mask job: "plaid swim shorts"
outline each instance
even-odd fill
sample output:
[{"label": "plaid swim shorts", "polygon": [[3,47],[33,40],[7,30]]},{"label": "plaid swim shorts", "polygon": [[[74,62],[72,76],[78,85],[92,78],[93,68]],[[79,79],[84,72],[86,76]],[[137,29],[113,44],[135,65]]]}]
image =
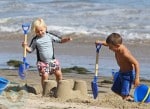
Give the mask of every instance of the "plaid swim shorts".
[{"label": "plaid swim shorts", "polygon": [[[48,74],[52,74],[56,72],[55,71],[60,69],[60,64],[58,60],[56,59],[53,60],[49,63],[47,63],[39,61],[37,62],[37,66],[39,73],[40,77],[41,76],[46,73]],[[42,74],[42,72],[43,72],[43,73]]]}]

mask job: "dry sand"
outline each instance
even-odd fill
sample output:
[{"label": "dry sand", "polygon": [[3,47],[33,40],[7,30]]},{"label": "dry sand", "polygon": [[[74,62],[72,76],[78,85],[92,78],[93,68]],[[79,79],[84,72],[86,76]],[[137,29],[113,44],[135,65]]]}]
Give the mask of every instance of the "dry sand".
[{"label": "dry sand", "polygon": [[[148,103],[142,103],[130,102],[123,100],[118,96],[116,95],[110,90],[112,83],[103,83],[104,79],[110,82],[112,81],[112,78],[104,77],[98,77],[98,81],[99,91],[98,97],[94,100],[93,97],[91,90],[91,82],[93,79],[93,74],[83,74],[67,73],[63,73],[64,79],[82,80],[86,81],[87,85],[88,93],[88,97],[79,98],[81,97],[79,97],[71,99],[63,99],[52,97],[42,97],[41,93],[38,94],[28,93],[25,90],[23,93],[15,92],[9,92],[9,94],[6,94],[4,90],[4,92],[0,97],[0,107],[4,107],[1,109],[150,109],[150,104]],[[40,82],[40,78],[38,75],[37,71],[27,71],[27,81],[23,80],[22,80],[18,77],[17,70],[0,70],[0,72],[1,76],[7,78],[10,82],[11,83],[7,86],[16,86],[20,85],[21,86],[25,84],[26,82],[29,86],[31,84],[35,84],[41,87]],[[54,80],[54,76],[53,75],[48,79]],[[134,89],[132,88],[131,94],[133,95],[133,93]],[[148,84],[150,83],[145,81],[144,83]]]}]

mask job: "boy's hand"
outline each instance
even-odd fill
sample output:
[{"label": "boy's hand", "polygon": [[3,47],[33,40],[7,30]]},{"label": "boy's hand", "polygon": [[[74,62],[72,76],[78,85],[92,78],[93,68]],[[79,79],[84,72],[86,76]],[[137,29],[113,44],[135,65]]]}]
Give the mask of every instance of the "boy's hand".
[{"label": "boy's hand", "polygon": [[108,46],[106,42],[107,41],[103,41],[97,40],[95,42],[96,45],[99,44],[106,46]]},{"label": "boy's hand", "polygon": [[27,52],[31,52],[31,48],[29,47],[27,43],[23,42],[22,43],[22,47],[26,48],[24,47],[26,47]]},{"label": "boy's hand", "polygon": [[22,43],[22,47],[26,47],[27,45],[27,43],[23,42]]},{"label": "boy's hand", "polygon": [[134,85],[134,87],[137,87],[140,83],[139,78],[135,78]]},{"label": "boy's hand", "polygon": [[70,37],[66,37],[68,38],[63,38],[61,39],[61,43],[64,43],[72,40],[72,38]]},{"label": "boy's hand", "polygon": [[73,39],[70,37],[67,39],[70,41]]},{"label": "boy's hand", "polygon": [[99,40],[96,40],[95,42],[96,46],[97,44],[101,44]]}]

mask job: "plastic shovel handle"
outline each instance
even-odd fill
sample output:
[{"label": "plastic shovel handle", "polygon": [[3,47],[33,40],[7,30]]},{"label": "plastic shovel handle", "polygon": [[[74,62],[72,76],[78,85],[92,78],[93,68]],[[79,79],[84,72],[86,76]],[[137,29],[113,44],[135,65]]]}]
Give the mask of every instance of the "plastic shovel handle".
[{"label": "plastic shovel handle", "polygon": [[[22,28],[24,32],[24,42],[27,43],[27,34],[30,27],[30,24],[28,23],[24,23],[26,24],[22,24]],[[24,47],[23,54],[23,58],[26,58],[26,47]],[[24,60],[26,59],[23,59],[24,64],[26,62]]]},{"label": "plastic shovel handle", "polygon": [[101,44],[97,44],[96,47],[96,57],[95,70],[95,76],[98,76],[98,65],[99,53],[100,47],[101,49]]}]

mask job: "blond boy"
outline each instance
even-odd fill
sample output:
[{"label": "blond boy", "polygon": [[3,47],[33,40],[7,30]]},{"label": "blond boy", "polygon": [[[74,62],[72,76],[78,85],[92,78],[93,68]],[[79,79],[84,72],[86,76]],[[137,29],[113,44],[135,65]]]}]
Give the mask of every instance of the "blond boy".
[{"label": "blond boy", "polygon": [[55,35],[51,34],[47,32],[47,26],[44,21],[44,20],[40,18],[33,21],[31,29],[32,31],[35,35],[31,41],[30,45],[29,46],[25,43],[23,41],[23,47],[26,46],[26,48],[27,52],[31,53],[32,52],[36,49],[37,57],[37,66],[39,73],[40,77],[41,75],[41,80],[42,88],[44,88],[44,81],[48,79],[49,75],[50,74],[54,74],[57,82],[62,79],[62,74],[61,70],[60,65],[57,59],[55,59],[54,52],[53,42],[60,43],[64,43],[69,41],[73,39],[69,38],[61,38]]}]

